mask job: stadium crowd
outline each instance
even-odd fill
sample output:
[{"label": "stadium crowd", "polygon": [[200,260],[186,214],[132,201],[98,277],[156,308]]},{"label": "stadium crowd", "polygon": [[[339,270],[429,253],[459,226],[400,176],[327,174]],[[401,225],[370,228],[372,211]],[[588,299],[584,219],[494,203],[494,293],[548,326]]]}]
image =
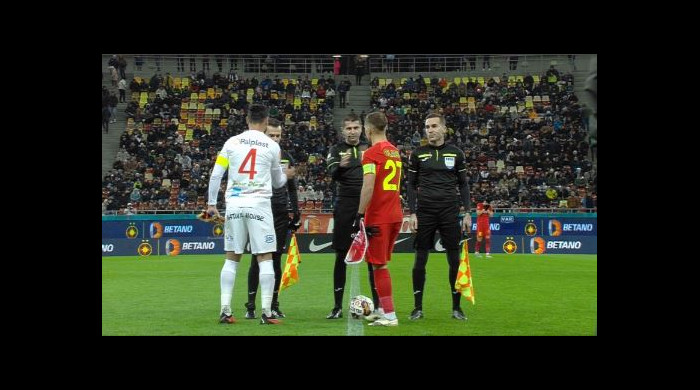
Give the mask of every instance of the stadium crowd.
[{"label": "stadium crowd", "polygon": [[[187,213],[204,209],[208,176],[217,152],[228,138],[247,129],[245,118],[248,104],[260,102],[270,106],[270,115],[285,123],[280,147],[292,154],[298,165],[299,200],[304,208],[332,210],[333,197],[325,161],[329,147],[338,141],[339,130],[332,125],[336,93],[352,88],[349,80],[338,81],[332,76],[318,79],[300,76],[296,79],[281,79],[277,76],[261,79],[240,77],[232,70],[227,75],[215,72],[211,78],[203,71],[182,79],[156,73],[150,80],[134,78],[129,85],[131,99],[125,110],[128,121],[113,168],[102,180],[103,214],[132,213],[141,210],[183,210]],[[543,75],[522,77],[460,78],[451,81],[445,78],[372,79],[370,100],[373,110],[384,110],[389,120],[388,139],[399,147],[402,159],[407,161],[410,151],[425,142],[423,127],[425,115],[436,112],[445,116],[448,128],[446,141],[463,149],[469,161],[470,184],[473,200],[489,199],[495,208],[593,208],[597,206],[597,173],[588,153],[585,107],[581,106],[573,90],[573,75],[561,75],[553,66]],[[103,107],[115,104],[116,97],[103,88]],[[402,196],[405,200],[405,184],[402,180]]]}]

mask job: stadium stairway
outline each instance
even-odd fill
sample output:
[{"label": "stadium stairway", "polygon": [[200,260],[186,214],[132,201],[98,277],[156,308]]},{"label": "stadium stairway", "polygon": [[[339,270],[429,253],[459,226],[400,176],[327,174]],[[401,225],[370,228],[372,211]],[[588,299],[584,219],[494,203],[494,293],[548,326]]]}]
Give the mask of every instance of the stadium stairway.
[{"label": "stadium stairway", "polygon": [[359,116],[364,111],[366,115],[370,110],[371,87],[368,85],[371,78],[366,75],[363,78],[365,82],[363,85],[352,85],[347,96],[347,103],[345,108],[340,108],[339,105],[340,100],[339,95],[336,95],[336,100],[335,107],[333,111],[334,119],[334,127],[340,132],[343,127],[343,119],[353,110]]},{"label": "stadium stairway", "polygon": [[[101,131],[102,137],[102,177],[112,169],[120,143],[120,138],[126,128],[126,118],[124,111],[127,106],[127,103],[118,103],[116,114],[116,122],[109,125],[109,133],[105,135],[104,131]],[[102,85],[107,87],[110,92],[115,92],[118,98],[119,94],[117,87],[111,87],[111,80],[105,76],[102,81]],[[127,80],[131,80],[133,76],[127,73]],[[130,90],[127,88],[127,97],[130,97]]]}]

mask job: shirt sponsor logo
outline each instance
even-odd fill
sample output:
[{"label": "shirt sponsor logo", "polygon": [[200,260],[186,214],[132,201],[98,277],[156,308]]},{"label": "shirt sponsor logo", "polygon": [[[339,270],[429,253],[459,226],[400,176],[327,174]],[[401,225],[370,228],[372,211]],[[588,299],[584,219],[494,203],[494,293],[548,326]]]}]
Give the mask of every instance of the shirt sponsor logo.
[{"label": "shirt sponsor logo", "polygon": [[228,219],[239,219],[243,218],[251,220],[263,221],[266,218],[262,215],[260,215],[249,212],[241,212],[237,213],[232,213],[228,215]]},{"label": "shirt sponsor logo", "polygon": [[253,139],[239,139],[239,143],[252,146],[256,146],[265,147],[265,148],[269,147],[267,142],[261,142],[257,140]]}]

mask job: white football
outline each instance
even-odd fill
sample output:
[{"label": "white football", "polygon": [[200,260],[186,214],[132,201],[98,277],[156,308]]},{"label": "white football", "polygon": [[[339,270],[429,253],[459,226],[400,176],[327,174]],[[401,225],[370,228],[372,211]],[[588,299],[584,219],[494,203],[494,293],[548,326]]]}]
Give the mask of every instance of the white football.
[{"label": "white football", "polygon": [[370,314],[374,311],[374,304],[371,298],[361,295],[353,297],[350,301],[350,305],[349,309],[350,313],[359,316],[366,316]]}]

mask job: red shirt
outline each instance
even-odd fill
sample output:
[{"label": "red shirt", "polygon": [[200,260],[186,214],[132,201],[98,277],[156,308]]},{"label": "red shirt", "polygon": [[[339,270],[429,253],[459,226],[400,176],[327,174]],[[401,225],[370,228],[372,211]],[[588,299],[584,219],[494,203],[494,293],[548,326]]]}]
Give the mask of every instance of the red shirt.
[{"label": "red shirt", "polygon": [[[488,212],[484,212],[484,213],[477,216],[477,224],[483,224],[488,225],[489,223],[489,219],[490,215]],[[480,210],[484,210],[484,204],[482,203],[478,203],[476,207],[477,211]]]},{"label": "red shirt", "polygon": [[369,225],[394,223],[403,221],[403,215],[400,202],[400,182],[402,175],[402,163],[398,149],[388,141],[382,141],[374,145],[365,151],[362,159],[363,171],[364,174],[376,174],[373,194],[369,204],[365,212],[365,222]]}]

